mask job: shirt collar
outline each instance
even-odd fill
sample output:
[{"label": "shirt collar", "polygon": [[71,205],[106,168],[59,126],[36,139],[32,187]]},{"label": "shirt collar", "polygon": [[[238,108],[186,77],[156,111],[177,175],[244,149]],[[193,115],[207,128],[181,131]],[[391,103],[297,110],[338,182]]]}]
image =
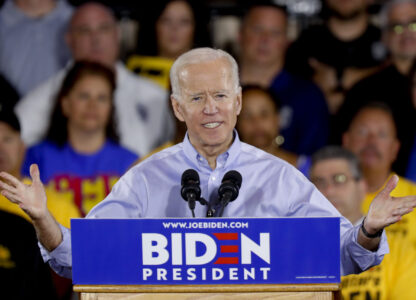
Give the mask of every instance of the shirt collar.
[{"label": "shirt collar", "polygon": [[[221,154],[217,158],[217,168],[225,168],[230,166],[237,158],[240,152],[241,146],[241,142],[237,132],[234,128],[233,132],[234,138],[233,144],[227,149],[227,151]],[[206,159],[200,154],[196,150],[189,140],[188,134],[187,132],[183,141],[183,150],[186,156],[191,162],[193,166],[199,169],[204,168],[210,168]]]}]

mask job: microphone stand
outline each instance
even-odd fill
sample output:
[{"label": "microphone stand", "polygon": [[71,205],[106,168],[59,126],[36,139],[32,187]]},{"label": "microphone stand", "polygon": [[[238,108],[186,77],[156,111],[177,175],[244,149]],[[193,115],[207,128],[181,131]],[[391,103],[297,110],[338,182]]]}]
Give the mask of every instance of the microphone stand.
[{"label": "microphone stand", "polygon": [[226,206],[228,205],[231,199],[231,196],[229,192],[226,192],[224,195],[223,200],[222,198],[220,202],[221,204],[221,209],[220,207],[219,217],[222,217],[223,214]]},{"label": "microphone stand", "polygon": [[[195,200],[198,201],[201,205],[207,205],[208,207],[207,218],[208,216],[208,212],[212,210],[210,204],[202,197],[199,198]],[[191,207],[191,202],[188,202],[189,206],[191,209],[193,218],[195,218],[195,212],[194,214],[195,205],[195,201],[194,199],[193,201],[193,210]],[[213,212],[212,215],[213,217]]]}]

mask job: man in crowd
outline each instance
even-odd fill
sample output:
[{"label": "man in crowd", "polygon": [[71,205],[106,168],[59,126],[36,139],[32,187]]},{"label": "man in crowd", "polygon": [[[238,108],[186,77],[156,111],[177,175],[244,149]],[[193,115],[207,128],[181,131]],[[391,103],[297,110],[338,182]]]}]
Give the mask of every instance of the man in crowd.
[{"label": "man in crowd", "polygon": [[383,41],[390,54],[390,64],[379,72],[365,79],[358,83],[347,93],[344,105],[339,109],[334,126],[334,142],[339,142],[343,132],[347,129],[351,120],[356,113],[363,105],[376,99],[389,105],[392,110],[397,123],[397,127],[398,137],[401,143],[401,147],[398,158],[393,167],[397,173],[404,175],[405,173],[416,131],[416,126],[411,126],[416,118],[416,111],[412,103],[410,92],[410,82],[408,75],[413,62],[416,57],[416,0],[401,0],[388,2],[382,11],[381,18],[383,30]]},{"label": "man in crowd", "polygon": [[[37,244],[36,235],[31,224],[29,216],[18,206],[11,203],[4,196],[0,196],[0,219],[3,230],[0,235],[0,279],[6,289],[2,291],[0,295],[7,299],[26,299],[36,297],[42,299],[54,299],[52,296],[54,292],[48,267],[44,265]],[[10,105],[4,100],[0,105],[0,170],[12,174],[17,178],[22,178],[20,171],[25,151],[25,147],[20,136],[20,124]],[[58,221],[68,227],[70,226],[70,218],[76,218],[80,217],[77,207],[72,202],[72,195],[68,193],[58,195],[53,189],[47,188],[46,193],[48,200],[48,208]],[[58,295],[64,293],[70,286],[71,282],[64,281],[55,276],[55,287]],[[22,180],[26,184],[32,183],[26,178]],[[9,297],[4,293],[10,292]]]},{"label": "man in crowd", "polygon": [[[106,7],[97,3],[87,3],[80,6],[72,16],[66,38],[74,60],[87,60],[101,63],[114,69],[117,77],[117,88],[115,92],[115,111],[117,123],[117,131],[120,137],[120,144],[142,156],[147,153],[155,147],[170,139],[173,135],[174,128],[173,119],[168,108],[168,96],[163,90],[151,82],[135,75],[126,69],[122,63],[118,61],[119,49],[119,33],[116,21],[111,11]],[[51,112],[54,105],[54,99],[68,68],[62,70],[29,94],[17,104],[16,111],[22,124],[22,136],[26,144],[30,146],[41,139],[47,129]]]},{"label": "man in crowd", "polygon": [[69,50],[64,40],[64,33],[74,9],[64,0],[40,0],[36,1],[28,0],[7,0],[0,10],[0,71],[19,93],[21,97],[25,95],[31,90],[53,75],[63,67],[70,58]]},{"label": "man in crowd", "polygon": [[240,54],[241,80],[243,84],[257,85],[271,89],[281,101],[280,130],[285,142],[281,145],[285,150],[298,154],[310,154],[326,144],[328,136],[329,116],[328,109],[323,94],[313,83],[294,76],[284,69],[285,52],[288,44],[287,31],[287,13],[282,7],[270,4],[256,4],[249,9],[243,20],[240,35],[241,56]]},{"label": "man in crowd", "polygon": [[[351,275],[342,277],[341,288],[343,299],[347,300],[360,299],[405,299],[412,300],[416,294],[416,251],[402,235],[388,235],[390,253],[386,255],[381,264],[370,269],[358,275]],[[339,212],[353,224],[360,224],[364,217],[361,210],[361,204],[366,194],[366,185],[359,165],[358,158],[351,152],[338,146],[327,146],[313,155],[310,173],[310,179],[329,201],[336,207]]]},{"label": "man in crowd", "polygon": [[[176,118],[186,123],[188,131],[183,142],[158,153],[134,167],[119,180],[108,197],[89,212],[87,218],[101,218],[182,217],[189,216],[188,204],[180,197],[181,174],[191,167],[199,173],[203,189],[201,196],[214,204],[222,178],[228,170],[237,170],[244,177],[238,198],[226,207],[224,216],[242,217],[313,216],[340,216],[336,210],[309,181],[292,166],[273,156],[240,141],[234,128],[237,117],[241,110],[241,89],[239,85],[237,63],[227,52],[209,48],[202,48],[189,51],[179,57],[172,66],[171,73],[172,92],[171,99]],[[409,213],[416,205],[416,197],[406,197],[394,200],[388,195],[398,182],[395,175],[383,191],[376,196],[366,218],[359,226],[353,227],[345,218],[341,218],[341,271],[342,275],[359,272],[380,262],[388,247],[383,228],[399,220],[403,214]],[[24,185],[14,177],[4,172],[0,173],[9,183],[0,182],[1,193],[14,203],[18,203],[31,217],[41,243],[44,257],[57,272],[69,278],[72,274],[70,231],[57,223],[46,207],[47,198],[44,193],[37,166],[31,165],[31,175],[34,183],[30,186]],[[194,212],[197,217],[205,216],[206,208],[198,205]]]},{"label": "man in crowd", "polygon": [[380,41],[381,33],[379,29],[370,23],[370,17],[367,11],[369,4],[368,0],[324,0],[323,5],[323,24],[310,26],[300,34],[299,38],[289,47],[286,67],[294,73],[314,80],[324,93],[332,114],[336,113],[343,101],[345,92],[355,83],[366,76],[377,70],[378,66],[384,59],[384,49]]},{"label": "man in crowd", "polygon": [[[373,197],[383,189],[387,185],[390,178],[394,176],[391,167],[397,156],[399,150],[400,144],[397,138],[397,132],[392,112],[389,107],[382,103],[370,103],[362,107],[353,119],[348,130],[343,137],[343,146],[354,153],[359,159],[363,169],[364,178],[368,187],[366,196],[362,204],[362,208],[364,213],[368,211]],[[393,233],[405,236],[412,244],[416,246],[416,211],[404,216],[399,222],[387,228],[387,231]],[[393,197],[401,197],[407,195],[416,195],[416,185],[408,180],[400,177],[399,183],[392,193]]]}]

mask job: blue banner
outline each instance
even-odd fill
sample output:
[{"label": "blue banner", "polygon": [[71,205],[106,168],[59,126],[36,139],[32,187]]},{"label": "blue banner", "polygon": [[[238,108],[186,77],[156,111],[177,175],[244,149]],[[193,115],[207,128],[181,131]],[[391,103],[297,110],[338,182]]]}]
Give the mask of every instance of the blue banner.
[{"label": "blue banner", "polygon": [[73,278],[74,284],[90,285],[109,284],[119,285],[154,284],[267,284],[340,283],[340,218],[251,218],[172,219],[71,219]]}]

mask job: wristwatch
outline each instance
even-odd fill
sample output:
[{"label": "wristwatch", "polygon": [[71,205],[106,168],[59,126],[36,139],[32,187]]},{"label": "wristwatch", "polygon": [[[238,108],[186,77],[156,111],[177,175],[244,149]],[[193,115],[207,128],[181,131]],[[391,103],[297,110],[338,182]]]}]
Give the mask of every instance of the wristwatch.
[{"label": "wristwatch", "polygon": [[384,229],[382,229],[377,232],[373,234],[368,233],[368,232],[365,228],[364,226],[365,218],[364,218],[361,224],[361,229],[364,235],[368,238],[376,238],[381,237],[382,234]]}]

